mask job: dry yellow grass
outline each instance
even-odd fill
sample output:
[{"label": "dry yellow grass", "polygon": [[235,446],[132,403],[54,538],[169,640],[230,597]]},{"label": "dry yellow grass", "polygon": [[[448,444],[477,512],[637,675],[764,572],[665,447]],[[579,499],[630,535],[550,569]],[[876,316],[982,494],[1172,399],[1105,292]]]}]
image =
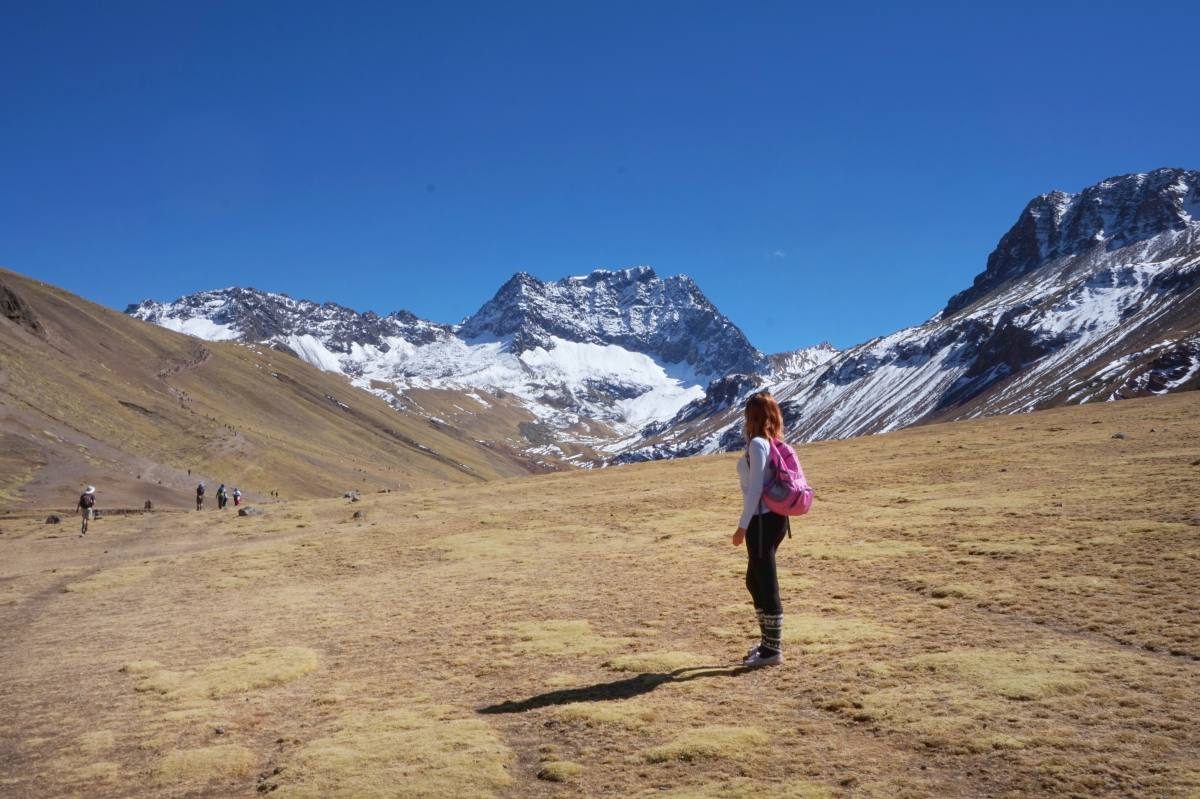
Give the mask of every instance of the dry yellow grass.
[{"label": "dry yellow grass", "polygon": [[537,776],[541,779],[553,782],[567,782],[580,776],[583,772],[583,768],[580,764],[569,761],[550,761],[542,764]]},{"label": "dry yellow grass", "polygon": [[84,734],[79,737],[79,745],[81,750],[86,753],[92,755],[102,753],[110,749],[115,745],[116,739],[115,733],[111,730],[96,730]]},{"label": "dry yellow grass", "polygon": [[806,649],[813,651],[827,651],[836,646],[862,641],[873,641],[878,642],[892,637],[893,633],[886,627],[868,620],[843,617],[831,617],[808,614],[800,614],[785,618],[784,637],[785,643],[797,643],[806,645]]},{"label": "dry yellow grass", "polygon": [[1179,396],[908,430],[892,435],[805,446],[799,452],[822,494],[778,553],[785,610],[786,663],[749,673],[736,667],[756,631],[742,581],[745,554],[727,544],[738,501],[731,460],[726,456],[391,494],[296,503],[251,520],[192,513],[104,519],[82,540],[29,520],[0,519],[0,797],[349,796],[641,797],[1173,797],[1200,790],[1200,559],[1194,499],[1200,492],[1200,396]]},{"label": "dry yellow grass", "polygon": [[291,681],[300,677],[315,669],[318,661],[316,653],[311,649],[300,647],[262,648],[234,657],[215,660],[195,670],[175,671],[163,668],[156,661],[138,661],[126,665],[125,670],[136,677],[136,690],[156,693],[175,700],[206,698],[216,698]]},{"label": "dry yellow grass", "polygon": [[349,799],[381,799],[385,797],[410,797],[414,799],[441,799],[445,797],[491,797],[512,782],[507,769],[511,754],[489,725],[454,708],[432,706],[368,712],[356,711],[336,721],[331,735],[311,742],[298,752],[293,768],[282,777],[277,795],[294,799],[345,797]]},{"label": "dry yellow grass", "polygon": [[588,620],[548,620],[517,622],[511,623],[497,632],[497,637],[510,641],[510,646],[516,653],[533,653],[563,656],[573,656],[604,653],[624,643],[625,639],[607,637],[594,633]]},{"label": "dry yellow grass", "polygon": [[86,593],[128,586],[147,578],[154,570],[154,565],[148,563],[111,569],[102,571],[83,580],[69,583],[63,587],[64,592]]},{"label": "dry yellow grass", "polygon": [[604,664],[615,671],[634,672],[668,672],[693,668],[711,663],[711,658],[687,652],[668,651],[664,652],[648,652],[618,656],[608,661]]},{"label": "dry yellow grass", "polygon": [[566,722],[580,722],[588,726],[613,724],[632,729],[642,728],[655,721],[657,714],[651,707],[636,700],[592,702],[582,702],[567,704],[556,708],[555,717]]},{"label": "dry yellow grass", "polygon": [[657,792],[645,796],[654,796],[663,799],[761,799],[766,796],[775,799],[832,799],[836,795],[829,787],[803,780],[794,780],[782,782],[768,782],[745,779],[735,779],[727,781],[708,783],[696,786],[674,789],[665,793]]},{"label": "dry yellow grass", "polygon": [[643,756],[648,763],[660,763],[673,760],[690,761],[716,758],[742,760],[754,758],[758,749],[770,743],[770,737],[760,729],[749,727],[725,726],[713,725],[685,731],[668,743],[648,749]]},{"label": "dry yellow grass", "polygon": [[229,779],[246,776],[252,770],[258,759],[253,752],[239,745],[217,745],[170,752],[163,758],[157,773],[163,783],[173,784]]},{"label": "dry yellow grass", "polygon": [[906,556],[923,552],[927,549],[918,544],[889,540],[844,540],[842,541],[802,541],[797,544],[797,551],[801,554],[815,559],[824,560],[835,559],[839,560],[868,561]]},{"label": "dry yellow grass", "polygon": [[968,681],[1009,699],[1024,700],[1040,699],[1060,694],[1078,693],[1087,689],[1088,681],[1071,670],[1070,664],[1039,654],[1032,655],[994,649],[978,650],[958,650],[915,657],[904,663],[910,672],[924,672],[938,679],[947,676]]}]

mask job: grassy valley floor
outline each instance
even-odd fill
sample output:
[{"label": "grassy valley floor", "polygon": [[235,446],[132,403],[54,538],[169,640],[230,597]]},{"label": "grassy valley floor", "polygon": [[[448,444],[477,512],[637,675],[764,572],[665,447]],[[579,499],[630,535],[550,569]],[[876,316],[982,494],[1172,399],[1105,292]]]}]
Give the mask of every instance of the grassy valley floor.
[{"label": "grassy valley floor", "polygon": [[819,501],[780,549],[787,663],[751,673],[735,666],[755,634],[743,583],[744,553],[729,546],[739,500],[731,455],[341,500],[260,505],[262,516],[176,512],[98,520],[82,540],[72,518],[56,528],[27,519],[0,522],[0,796],[552,797],[577,795],[639,797],[1200,796],[1200,393],[921,428],[801,449]]}]

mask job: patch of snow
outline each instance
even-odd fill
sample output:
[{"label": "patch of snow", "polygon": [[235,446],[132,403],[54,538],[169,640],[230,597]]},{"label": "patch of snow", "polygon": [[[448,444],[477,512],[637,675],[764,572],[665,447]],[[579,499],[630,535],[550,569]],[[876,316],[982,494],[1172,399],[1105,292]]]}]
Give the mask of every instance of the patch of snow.
[{"label": "patch of snow", "polygon": [[168,329],[206,340],[213,341],[233,340],[241,336],[241,331],[230,325],[216,323],[203,316],[190,317],[192,318],[170,317],[164,317],[157,320],[157,324]]},{"label": "patch of snow", "polygon": [[342,365],[337,356],[329,350],[318,340],[310,334],[297,335],[293,334],[282,339],[282,343],[295,352],[301,359],[314,366],[325,371],[342,372]]}]

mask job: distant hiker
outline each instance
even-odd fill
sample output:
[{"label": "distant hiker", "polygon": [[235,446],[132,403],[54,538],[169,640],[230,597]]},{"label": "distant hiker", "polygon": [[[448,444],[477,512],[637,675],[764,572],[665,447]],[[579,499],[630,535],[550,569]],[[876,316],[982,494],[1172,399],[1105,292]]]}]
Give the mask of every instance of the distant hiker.
[{"label": "distant hiker", "polygon": [[761,633],[760,642],[748,651],[743,661],[744,665],[757,667],[782,663],[782,625],[783,615],[776,570],[775,552],[785,535],[788,521],[786,517],[769,510],[763,496],[768,474],[772,443],[780,438],[784,426],[781,412],[775,399],[765,391],[751,395],[746,405],[744,433],[747,444],[746,456],[738,460],[737,469],[743,497],[743,511],[731,543],[738,547],[745,541],[748,557],[745,584],[752,598]]},{"label": "distant hiker", "polygon": [[242,495],[240,488],[235,487],[232,493],[232,495],[235,507],[240,506],[240,502]]},{"label": "distant hiker", "polygon": [[223,510],[226,506],[228,499],[228,497],[225,485],[222,482],[218,487],[216,497],[217,495],[218,508]]},{"label": "distant hiker", "polygon": [[196,492],[196,510],[198,511],[202,510],[202,508],[205,496],[205,487],[203,482],[201,482],[197,485]]},{"label": "distant hiker", "polygon": [[77,509],[80,513],[81,517],[81,537],[86,534],[88,530],[89,522],[94,516],[95,497],[95,486],[88,486],[85,491],[81,494],[77,503]]}]

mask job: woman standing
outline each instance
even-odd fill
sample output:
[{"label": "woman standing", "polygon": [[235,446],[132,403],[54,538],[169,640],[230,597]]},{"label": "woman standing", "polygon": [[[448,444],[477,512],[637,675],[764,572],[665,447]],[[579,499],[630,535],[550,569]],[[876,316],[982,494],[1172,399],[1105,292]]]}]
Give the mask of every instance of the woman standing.
[{"label": "woman standing", "polygon": [[732,538],[733,546],[747,545],[748,562],[745,581],[752,598],[761,631],[761,641],[746,654],[743,664],[754,667],[782,663],[782,608],[776,572],[775,553],[786,532],[787,518],[769,510],[762,497],[765,482],[768,476],[771,443],[780,438],[783,431],[783,420],[777,401],[766,391],[751,395],[746,405],[744,434],[747,441],[746,456],[738,460],[738,474],[743,497],[743,508],[738,527]]}]

